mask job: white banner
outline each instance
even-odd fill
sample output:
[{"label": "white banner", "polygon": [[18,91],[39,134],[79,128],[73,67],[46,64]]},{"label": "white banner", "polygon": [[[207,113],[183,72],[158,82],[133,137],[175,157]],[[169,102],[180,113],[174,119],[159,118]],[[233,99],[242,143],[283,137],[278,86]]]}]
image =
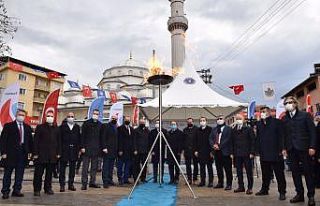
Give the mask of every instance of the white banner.
[{"label": "white banner", "polygon": [[274,82],[266,82],[268,83],[264,83],[262,84],[263,92],[264,99],[268,101],[272,101],[275,100],[275,89]]},{"label": "white banner", "polygon": [[18,83],[15,83],[6,88],[3,92],[0,103],[0,131],[1,131],[5,123],[7,123],[15,120],[15,116],[18,106],[19,93],[20,87]]},{"label": "white banner", "polygon": [[111,117],[114,115],[118,117],[118,124],[117,122],[118,126],[119,126],[123,124],[123,113],[124,107],[122,102],[118,102],[114,104],[113,104],[110,109],[110,113],[109,120],[111,120]]}]

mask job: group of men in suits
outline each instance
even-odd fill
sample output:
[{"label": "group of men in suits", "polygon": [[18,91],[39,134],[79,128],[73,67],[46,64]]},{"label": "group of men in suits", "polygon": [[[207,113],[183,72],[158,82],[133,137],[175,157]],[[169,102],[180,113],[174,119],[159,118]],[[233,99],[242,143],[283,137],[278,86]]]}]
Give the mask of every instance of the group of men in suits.
[{"label": "group of men in suits", "polygon": [[[15,121],[5,124],[0,139],[0,152],[5,166],[2,191],[4,200],[9,198],[13,169],[15,172],[15,181],[13,188],[12,196],[23,197],[21,191],[25,165],[32,157],[35,167],[33,183],[35,196],[40,196],[42,184],[42,178],[45,172],[44,189],[45,193],[49,195],[54,194],[52,187],[52,174],[58,159],[60,163],[60,192],[64,192],[66,180],[65,174],[67,165],[69,167],[68,190],[75,191],[74,182],[77,158],[82,154],[83,164],[81,179],[82,190],[87,190],[87,186],[94,188],[101,188],[96,182],[96,175],[98,167],[98,158],[103,157],[102,179],[104,188],[115,185],[113,178],[113,171],[115,163],[117,163],[117,175],[119,185],[130,184],[129,178],[133,176],[134,180],[137,180],[141,167],[147,159],[147,155],[152,145],[155,145],[152,151],[153,176],[154,182],[162,181],[158,172],[161,167],[162,174],[164,170],[164,160],[160,166],[160,151],[159,139],[155,141],[161,131],[166,138],[162,145],[161,152],[164,158],[166,146],[169,150],[167,154],[167,161],[169,166],[170,184],[177,184],[179,180],[181,156],[185,159],[187,178],[190,184],[196,183],[200,168],[200,178],[199,187],[205,186],[208,177],[207,186],[231,190],[233,177],[232,170],[232,164],[237,168],[238,188],[233,191],[237,193],[244,192],[249,195],[253,193],[253,157],[259,154],[262,173],[262,185],[260,191],[255,194],[261,196],[268,195],[271,178],[274,172],[278,184],[279,200],[286,200],[286,181],[284,171],[284,158],[288,157],[291,163],[292,175],[297,194],[289,202],[294,203],[304,201],[304,190],[302,182],[302,173],[306,180],[308,201],[308,205],[315,205],[314,194],[315,194],[314,165],[316,152],[319,144],[315,126],[311,116],[307,113],[298,109],[298,101],[293,97],[288,97],[284,99],[286,115],[281,121],[272,117],[269,106],[261,108],[261,118],[255,127],[251,127],[245,123],[244,117],[236,114],[233,128],[227,125],[224,116],[217,116],[217,125],[213,128],[209,126],[205,117],[199,118],[199,127],[195,126],[192,118],[187,118],[187,125],[183,130],[179,129],[176,121],[171,121],[169,131],[159,127],[159,121],[155,121],[155,128],[150,131],[146,126],[145,120],[141,119],[137,128],[132,128],[129,116],[124,117],[124,125],[117,126],[118,117],[114,115],[109,122],[104,124],[99,121],[99,111],[94,109],[92,118],[84,122],[81,129],[75,122],[74,112],[70,112],[63,123],[59,127],[55,124],[54,113],[50,111],[46,113],[46,121],[37,127],[33,138],[31,127],[24,122],[27,113],[23,110],[17,110]],[[217,169],[218,183],[213,186],[213,161]],[[146,182],[146,167],[137,181]],[[243,168],[245,168],[248,182],[246,191],[243,179]],[[89,164],[90,166],[90,182],[88,176]]]}]

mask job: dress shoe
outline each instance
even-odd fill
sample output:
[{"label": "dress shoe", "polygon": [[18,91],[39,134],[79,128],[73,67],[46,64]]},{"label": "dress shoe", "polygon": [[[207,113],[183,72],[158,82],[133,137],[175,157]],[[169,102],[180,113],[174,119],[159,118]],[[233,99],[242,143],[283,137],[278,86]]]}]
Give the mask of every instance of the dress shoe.
[{"label": "dress shoe", "polygon": [[34,196],[38,196],[39,198],[40,194],[40,191],[35,191],[34,194]]},{"label": "dress shoe", "polygon": [[112,181],[107,184],[110,186],[115,186],[115,183]]},{"label": "dress shoe", "polygon": [[60,192],[65,192],[65,187],[64,186],[60,186]]},{"label": "dress shoe", "polygon": [[211,184],[210,182],[207,186],[208,188],[212,188],[213,186],[212,182]]},{"label": "dress shoe", "polygon": [[250,189],[247,189],[246,194],[248,195],[252,195],[253,193],[254,192]]},{"label": "dress shoe", "polygon": [[129,181],[124,181],[124,184],[126,184],[130,185],[132,183]]},{"label": "dress shoe", "polygon": [[245,192],[245,189],[243,188],[238,188],[234,190],[234,193],[238,193]]},{"label": "dress shoe", "polygon": [[46,191],[45,190],[45,194],[50,195],[54,195],[53,189],[52,191],[51,189]]},{"label": "dress shoe", "polygon": [[226,186],[225,189],[227,191],[232,190],[232,187],[230,186]]},{"label": "dress shoe", "polygon": [[213,188],[218,189],[223,188],[223,184],[218,184]]},{"label": "dress shoe", "polygon": [[286,200],[286,195],[284,194],[280,194],[279,196],[279,200],[284,201],[282,200]]},{"label": "dress shoe", "polygon": [[72,191],[76,191],[76,187],[75,189],[74,185],[70,185],[69,187],[68,185],[68,190]]},{"label": "dress shoe", "polygon": [[308,206],[315,206],[315,202],[314,197],[310,197],[308,201]]},{"label": "dress shoe", "polygon": [[268,191],[262,190],[261,190],[254,195],[259,196],[264,196],[269,195]]},{"label": "dress shoe", "polygon": [[24,197],[24,194],[19,191],[20,192],[12,192],[12,196],[15,197]]},{"label": "dress shoe", "polygon": [[81,190],[87,190],[87,186],[86,185],[82,185]]},{"label": "dress shoe", "polygon": [[9,194],[8,193],[4,193],[6,194],[3,194],[2,199],[8,199],[9,198]]},{"label": "dress shoe", "polygon": [[200,182],[198,185],[198,187],[204,187],[205,185],[205,183],[204,182]]},{"label": "dress shoe", "polygon": [[109,185],[108,184],[104,184],[103,187],[104,189],[108,189],[109,187]]},{"label": "dress shoe", "polygon": [[297,195],[293,197],[290,201],[290,203],[293,203],[304,202],[304,196],[302,195],[297,194]]},{"label": "dress shoe", "polygon": [[89,187],[92,188],[100,188],[100,186],[96,184],[89,184]]}]

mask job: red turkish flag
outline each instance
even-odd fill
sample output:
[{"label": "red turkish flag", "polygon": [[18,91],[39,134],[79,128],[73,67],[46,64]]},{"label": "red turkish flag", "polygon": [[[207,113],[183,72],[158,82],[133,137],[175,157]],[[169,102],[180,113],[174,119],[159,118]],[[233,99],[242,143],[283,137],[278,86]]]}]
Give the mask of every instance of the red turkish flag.
[{"label": "red turkish flag", "polygon": [[114,92],[109,92],[109,95],[111,99],[111,103],[116,103],[117,101],[117,94]]},{"label": "red turkish flag", "polygon": [[139,102],[138,101],[137,97],[131,97],[131,101],[133,105],[135,105]]},{"label": "red turkish flag", "polygon": [[231,86],[228,88],[233,89],[235,95],[239,95],[240,93],[244,91],[244,85],[233,85],[235,86]]},{"label": "red turkish flag", "polygon": [[14,71],[21,72],[23,70],[23,66],[19,64],[9,61],[9,63],[8,64],[10,69]]},{"label": "red turkish flag", "polygon": [[309,93],[306,98],[306,104],[307,108],[306,106],[306,111],[311,114],[313,113],[312,102],[311,101],[311,97]]},{"label": "red turkish flag", "polygon": [[92,91],[90,87],[90,86],[83,85],[82,88],[83,96],[89,98],[93,97],[92,96]]},{"label": "red turkish flag", "polygon": [[51,79],[60,78],[60,76],[58,72],[48,72],[46,73],[48,78]]},{"label": "red turkish flag", "polygon": [[46,115],[49,111],[53,112],[54,116],[54,124],[57,124],[57,116],[58,112],[57,110],[58,104],[58,100],[60,92],[60,89],[56,89],[58,90],[55,90],[49,94],[45,102],[42,114],[41,123],[47,122],[46,121]]}]

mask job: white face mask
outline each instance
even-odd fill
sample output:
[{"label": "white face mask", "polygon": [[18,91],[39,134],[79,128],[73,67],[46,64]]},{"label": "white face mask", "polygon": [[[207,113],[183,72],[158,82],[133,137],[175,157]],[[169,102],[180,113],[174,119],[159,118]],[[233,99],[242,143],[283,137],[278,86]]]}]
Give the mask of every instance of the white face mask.
[{"label": "white face mask", "polygon": [[205,121],[201,121],[200,124],[203,128],[204,127],[206,126],[206,122]]},{"label": "white face mask", "polygon": [[155,124],[155,128],[159,129],[157,128],[159,128],[159,124]]},{"label": "white face mask", "polygon": [[46,121],[47,123],[52,124],[54,121],[54,117],[46,117]]},{"label": "white face mask", "polygon": [[223,120],[217,120],[217,124],[220,125],[222,125],[226,122]]},{"label": "white face mask", "polygon": [[268,114],[263,112],[264,113],[261,113],[260,117],[262,118],[260,119],[264,119],[263,120],[267,118],[268,118]]},{"label": "white face mask", "polygon": [[237,120],[236,121],[237,126],[238,125],[242,125],[243,124],[243,120],[241,119]]},{"label": "white face mask", "polygon": [[19,114],[16,118],[17,121],[20,122],[24,122],[25,118],[25,116],[20,116]]},{"label": "white face mask", "polygon": [[67,121],[69,124],[73,124],[74,122],[74,118],[70,117],[68,119],[67,117]]},{"label": "white face mask", "polygon": [[98,115],[94,114],[93,113],[92,118],[93,120],[97,121],[99,117]]},{"label": "white face mask", "polygon": [[293,104],[286,104],[285,107],[286,111],[292,112],[294,109],[294,108]]}]

